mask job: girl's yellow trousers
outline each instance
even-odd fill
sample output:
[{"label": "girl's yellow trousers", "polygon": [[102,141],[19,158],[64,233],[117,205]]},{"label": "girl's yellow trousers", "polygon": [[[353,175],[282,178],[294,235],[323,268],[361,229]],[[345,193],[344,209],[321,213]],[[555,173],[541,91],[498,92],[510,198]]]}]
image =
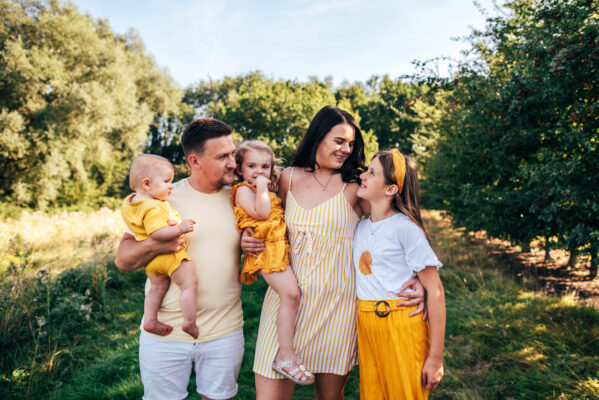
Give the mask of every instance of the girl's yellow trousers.
[{"label": "girl's yellow trousers", "polygon": [[359,300],[358,305],[357,323],[360,385],[360,400],[416,400],[427,399],[428,391],[421,385],[421,370],[429,352],[429,331],[428,322],[422,320],[422,313],[412,317],[407,315],[417,307],[397,307],[398,300],[386,300],[387,305],[380,302],[377,308],[378,314],[382,315],[388,312],[387,316],[380,316],[375,313],[375,308],[377,301],[367,301]]}]

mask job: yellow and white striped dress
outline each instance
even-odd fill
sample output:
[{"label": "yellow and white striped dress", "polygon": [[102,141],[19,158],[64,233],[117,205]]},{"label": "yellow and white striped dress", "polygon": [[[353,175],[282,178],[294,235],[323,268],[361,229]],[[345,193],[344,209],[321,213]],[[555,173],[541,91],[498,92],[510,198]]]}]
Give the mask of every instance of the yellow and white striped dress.
[{"label": "yellow and white striped dress", "polygon": [[[293,170],[292,168],[286,200],[285,220],[291,246],[291,266],[297,278],[302,295],[297,318],[294,343],[297,354],[308,370],[314,373],[331,373],[341,375],[347,374],[357,362],[355,273],[352,261],[351,243],[359,219],[344,193],[345,187],[335,196],[308,210],[299,205],[291,192]],[[279,297],[270,287],[266,293],[262,309],[254,362],[254,372],[272,379],[283,379],[282,375],[272,371],[272,365],[278,350],[276,316],[279,306]]]}]

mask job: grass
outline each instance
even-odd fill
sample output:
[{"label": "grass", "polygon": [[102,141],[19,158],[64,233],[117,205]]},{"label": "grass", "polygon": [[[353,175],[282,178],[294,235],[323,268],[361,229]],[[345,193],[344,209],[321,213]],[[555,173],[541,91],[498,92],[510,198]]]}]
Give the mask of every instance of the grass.
[{"label": "grass", "polygon": [[[39,211],[32,212],[24,210],[17,218],[5,219],[0,219],[0,273],[5,272],[11,263],[18,264],[27,261],[29,265],[21,271],[21,275],[31,276],[39,271],[42,267],[51,274],[75,267],[85,263],[104,264],[111,258],[124,231],[125,226],[118,211],[103,208],[95,212],[57,212],[49,215]],[[23,254],[27,254],[27,260],[21,259]]]},{"label": "grass", "polygon": [[[139,399],[143,392],[137,362],[138,328],[143,306],[143,272],[119,273],[111,262],[120,233],[111,222],[100,228],[101,221],[110,219],[108,214],[79,216],[67,214],[55,225],[38,215],[50,228],[38,239],[25,242],[6,252],[4,270],[0,276],[0,399],[38,398],[63,399]],[[528,289],[497,271],[494,262],[479,246],[472,245],[437,212],[426,212],[425,218],[439,256],[446,266],[440,270],[447,296],[446,374],[439,389],[431,395],[431,399],[599,399],[599,310],[579,304],[571,297],[551,297]],[[251,368],[262,299],[266,286],[260,279],[256,284],[243,288],[242,298],[244,310],[246,347],[240,378],[238,399],[255,398]],[[346,390],[346,399],[359,399],[358,368],[354,368]],[[4,238],[8,228],[13,229],[12,244],[18,230],[12,225],[27,225],[27,219],[0,221],[0,237]],[[296,390],[295,399],[313,399],[312,389],[308,387]],[[193,378],[189,385],[190,399],[201,399],[195,392]],[[103,242],[92,241],[88,236],[104,237]],[[78,221],[77,228],[68,233],[61,232],[72,227]]]}]

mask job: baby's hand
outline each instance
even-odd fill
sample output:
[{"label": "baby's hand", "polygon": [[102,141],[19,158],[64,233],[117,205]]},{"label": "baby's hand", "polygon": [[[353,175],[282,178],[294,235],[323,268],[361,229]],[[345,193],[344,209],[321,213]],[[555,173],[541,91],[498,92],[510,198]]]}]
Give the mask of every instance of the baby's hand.
[{"label": "baby's hand", "polygon": [[266,186],[270,183],[270,180],[269,179],[262,175],[258,175],[255,180],[254,183],[254,185],[255,187]]},{"label": "baby's hand", "polygon": [[194,226],[193,226],[196,222],[190,219],[184,219],[179,225],[179,227],[181,235],[191,232],[194,230]]}]

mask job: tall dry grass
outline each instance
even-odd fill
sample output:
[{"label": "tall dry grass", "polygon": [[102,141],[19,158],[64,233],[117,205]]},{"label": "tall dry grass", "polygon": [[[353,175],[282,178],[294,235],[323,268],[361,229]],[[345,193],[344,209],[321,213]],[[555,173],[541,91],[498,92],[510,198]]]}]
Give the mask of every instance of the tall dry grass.
[{"label": "tall dry grass", "polygon": [[6,218],[0,219],[0,263],[0,272],[6,271],[11,262],[23,262],[23,256],[27,253],[29,265],[22,273],[29,274],[39,268],[44,268],[52,274],[83,263],[104,261],[113,256],[125,226],[118,211],[104,208],[94,212],[61,212],[49,215],[39,211],[33,212],[22,212],[19,218]]},{"label": "tall dry grass", "polygon": [[125,337],[129,329],[139,322],[145,273],[123,274],[117,271],[112,260],[124,228],[119,211],[103,209],[93,212],[60,212],[49,215],[39,212],[22,212],[18,218],[0,218],[0,355],[0,399],[42,398],[91,360],[95,359],[119,337]]}]

